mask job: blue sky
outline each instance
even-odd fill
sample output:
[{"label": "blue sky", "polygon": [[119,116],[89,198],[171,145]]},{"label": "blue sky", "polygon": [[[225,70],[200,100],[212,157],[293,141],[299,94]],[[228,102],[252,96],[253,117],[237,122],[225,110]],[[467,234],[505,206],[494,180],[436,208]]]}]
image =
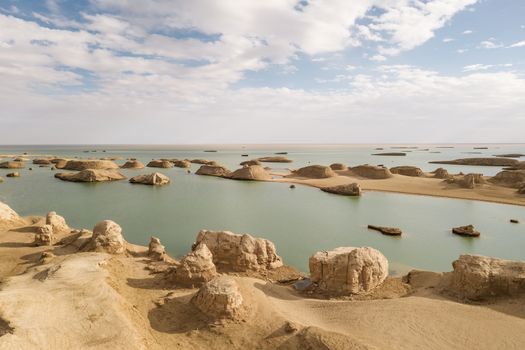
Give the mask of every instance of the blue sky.
[{"label": "blue sky", "polygon": [[522,142],[525,124],[525,2],[512,0],[317,0],[299,2],[294,0],[243,1],[181,0],[48,0],[44,1],[0,0],[0,79],[5,82],[0,88],[0,127],[10,131],[2,143],[299,143]]}]

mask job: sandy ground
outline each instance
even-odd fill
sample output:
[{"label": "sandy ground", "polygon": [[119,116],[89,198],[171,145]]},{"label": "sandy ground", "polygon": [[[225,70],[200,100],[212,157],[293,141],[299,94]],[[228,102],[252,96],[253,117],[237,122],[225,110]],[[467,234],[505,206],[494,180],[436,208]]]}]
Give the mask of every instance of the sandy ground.
[{"label": "sandy ground", "polygon": [[364,191],[378,191],[432,196],[452,198],[476,200],[499,203],[525,206],[525,196],[518,194],[516,189],[493,185],[488,183],[472,189],[461,188],[457,185],[444,183],[444,180],[427,177],[412,177],[394,174],[392,178],[376,180],[352,176],[348,171],[337,171],[339,176],[323,179],[310,179],[294,177],[278,178],[272,181],[296,183],[320,188],[321,187],[332,186],[351,183],[358,183]]},{"label": "sandy ground", "polygon": [[[146,269],[152,263],[145,255],[145,248],[129,245],[127,254],[115,256],[102,253],[79,253],[69,246],[33,247],[33,223],[40,224],[40,218],[29,218],[18,228],[0,228],[0,349],[522,349],[525,342],[525,299],[496,299],[484,304],[464,304],[444,294],[440,288],[446,281],[447,275],[427,272],[414,273],[408,285],[398,278],[390,278],[373,294],[351,300],[323,300],[300,294],[290,286],[252,277],[236,276],[248,310],[243,320],[220,325],[212,323],[188,302],[196,289],[178,289],[159,274]],[[49,250],[57,256],[41,261],[41,254]],[[287,321],[298,327],[296,332],[286,332]]]}]

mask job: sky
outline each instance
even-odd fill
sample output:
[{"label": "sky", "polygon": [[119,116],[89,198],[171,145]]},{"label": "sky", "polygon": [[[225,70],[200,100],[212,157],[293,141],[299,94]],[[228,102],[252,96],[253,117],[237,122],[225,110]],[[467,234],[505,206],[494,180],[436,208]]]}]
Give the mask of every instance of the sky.
[{"label": "sky", "polygon": [[63,0],[0,0],[0,144],[221,144],[302,143],[525,143],[525,0]]}]

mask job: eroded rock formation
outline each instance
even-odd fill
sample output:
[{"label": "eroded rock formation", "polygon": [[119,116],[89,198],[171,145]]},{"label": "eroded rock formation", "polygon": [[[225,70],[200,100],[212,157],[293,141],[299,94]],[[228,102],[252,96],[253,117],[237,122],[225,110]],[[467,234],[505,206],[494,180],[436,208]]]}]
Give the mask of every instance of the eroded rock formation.
[{"label": "eroded rock formation", "polygon": [[105,252],[112,254],[120,254],[125,252],[125,241],[122,235],[122,229],[118,224],[110,220],[104,220],[95,225],[91,239],[86,246],[86,250],[90,251]]},{"label": "eroded rock formation", "polygon": [[338,175],[330,167],[321,165],[310,165],[312,166],[307,166],[294,171],[293,171],[291,176],[318,179],[333,177]]},{"label": "eroded rock formation", "polygon": [[272,178],[270,174],[266,169],[259,165],[248,165],[250,166],[245,166],[233,172],[229,177],[236,180],[258,180],[260,181],[269,180]]},{"label": "eroded rock formation", "polygon": [[358,183],[352,183],[350,184],[346,184],[334,186],[324,187],[321,188],[322,191],[335,194],[349,196],[360,196],[361,194],[361,189]]},{"label": "eroded rock formation", "polygon": [[120,173],[116,171],[112,170],[101,170],[87,169],[76,173],[59,173],[55,174],[55,177],[61,179],[59,180],[74,182],[101,182],[121,180],[126,179],[126,177]]},{"label": "eroded rock formation", "polygon": [[202,165],[196,172],[197,175],[215,176],[220,177],[226,177],[230,175],[231,173],[226,167],[218,165]]},{"label": "eroded rock formation", "polygon": [[147,167],[166,168],[171,168],[173,167],[173,163],[167,160],[151,160],[147,165]]},{"label": "eroded rock formation", "polygon": [[217,276],[217,272],[216,267],[213,261],[213,256],[211,252],[204,243],[200,243],[192,251],[182,258],[180,262],[170,273],[170,278],[178,285],[186,287],[192,287],[199,286]]},{"label": "eroded rock formation", "polygon": [[121,168],[126,169],[142,169],[145,167],[143,163],[137,160],[129,160],[121,166]]},{"label": "eroded rock formation", "polygon": [[397,174],[407,176],[415,177],[419,177],[424,175],[423,171],[419,168],[414,166],[399,166],[395,167],[389,169],[392,174]]},{"label": "eroded rock formation", "polygon": [[242,318],[243,310],[243,297],[236,282],[233,278],[226,276],[220,276],[215,278],[203,285],[191,300],[191,303],[209,317],[215,320],[237,320]]},{"label": "eroded rock formation", "polygon": [[387,168],[383,167],[368,165],[360,165],[355,167],[350,168],[351,172],[356,176],[372,179],[386,179],[392,177],[392,173]]},{"label": "eroded rock formation", "polygon": [[167,176],[163,174],[156,172],[155,173],[139,175],[131,178],[128,182],[136,184],[155,185],[165,185],[170,183],[170,178]]},{"label": "eroded rock formation", "polygon": [[113,161],[105,160],[87,159],[89,160],[68,160],[66,164],[63,167],[63,169],[68,170],[73,170],[80,171],[88,169],[106,170],[117,169],[120,167],[115,163]]}]

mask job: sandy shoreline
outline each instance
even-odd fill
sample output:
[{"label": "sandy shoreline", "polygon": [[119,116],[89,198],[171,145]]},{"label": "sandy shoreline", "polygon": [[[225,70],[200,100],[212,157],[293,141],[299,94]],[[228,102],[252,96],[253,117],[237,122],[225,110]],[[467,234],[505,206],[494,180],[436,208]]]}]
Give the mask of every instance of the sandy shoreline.
[{"label": "sandy shoreline", "polygon": [[[521,196],[517,194],[515,189],[495,185],[488,183],[476,188],[472,189],[461,188],[457,186],[444,183],[442,179],[438,179],[425,177],[412,177],[395,174],[389,179],[369,179],[353,176],[347,171],[337,171],[339,176],[322,179],[311,179],[295,177],[284,177],[271,180],[273,181],[300,184],[319,188],[354,183],[358,183],[363,191],[371,191],[440,197],[457,199],[474,200],[513,205],[525,206],[525,196]],[[276,175],[286,175],[281,173]]]}]

